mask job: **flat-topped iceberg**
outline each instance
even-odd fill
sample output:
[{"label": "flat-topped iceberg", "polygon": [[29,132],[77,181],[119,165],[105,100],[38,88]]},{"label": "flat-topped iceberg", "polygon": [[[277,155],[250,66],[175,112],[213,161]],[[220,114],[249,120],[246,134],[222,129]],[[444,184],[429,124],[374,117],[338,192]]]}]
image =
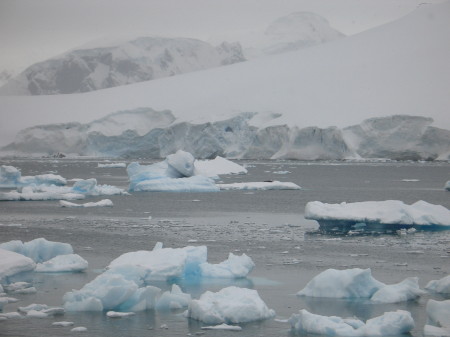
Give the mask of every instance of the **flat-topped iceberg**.
[{"label": "flat-topped iceberg", "polygon": [[424,201],[418,201],[412,205],[408,205],[399,200],[389,200],[385,201],[371,201],[350,203],[332,204],[323,203],[318,201],[308,202],[305,208],[305,218],[318,221],[322,230],[338,230],[347,231],[357,229],[388,229],[411,228],[430,230],[446,229],[450,229],[450,211],[446,208],[440,205],[431,204]]},{"label": "flat-topped iceberg", "polygon": [[0,246],[0,284],[8,281],[8,278],[14,275],[22,272],[33,271],[36,265],[33,260],[21,254],[11,251],[4,249]]},{"label": "flat-topped iceberg", "polygon": [[188,317],[205,323],[214,325],[224,323],[230,324],[242,323],[273,318],[275,314],[274,310],[268,308],[256,290],[236,287],[232,286],[223,289],[215,293],[210,291],[203,293],[198,300],[192,300],[189,305],[187,313]]},{"label": "flat-topped iceberg", "polygon": [[219,156],[214,159],[210,160],[197,160],[194,162],[196,174],[199,174],[210,177],[218,177],[219,175],[238,174],[247,174],[248,172],[246,168],[229,160]]},{"label": "flat-topped iceberg", "polygon": [[349,336],[353,337],[368,336],[383,336],[387,335],[391,336],[405,334],[411,331],[415,326],[414,321],[409,312],[402,310],[398,310],[394,312],[386,312],[382,315],[368,320],[364,322],[355,318],[345,319],[335,316],[325,316],[313,314],[304,309],[299,311],[299,314],[293,314],[289,320],[293,331],[304,334],[315,334],[327,336]]},{"label": "flat-topped iceberg", "polygon": [[67,180],[59,175],[51,174],[45,174],[33,176],[22,176],[21,171],[17,168],[12,166],[2,165],[0,168],[0,187],[8,187],[10,188],[21,187],[33,184],[38,185],[48,185],[63,186],[67,184]]},{"label": "flat-topped iceberg", "polygon": [[356,299],[360,298],[369,299],[374,302],[381,303],[395,303],[417,299],[425,292],[419,288],[418,277],[413,277],[407,278],[399,283],[391,285],[387,285],[375,279],[372,275],[370,269],[353,268],[344,270],[328,269],[315,276],[302,290],[297,293],[298,296],[322,297],[333,298],[345,298]]},{"label": "flat-topped iceberg", "polygon": [[243,182],[239,183],[221,184],[216,185],[222,190],[298,190],[302,188],[296,184],[291,182],[269,181],[263,182]]},{"label": "flat-topped iceberg", "polygon": [[104,199],[97,202],[91,202],[80,204],[78,204],[70,202],[64,200],[60,200],[60,203],[59,201],[61,207],[74,208],[82,208],[101,207],[113,207],[113,202],[109,199]]},{"label": "flat-topped iceberg", "polygon": [[450,313],[450,300],[438,301],[431,299],[427,301],[426,310],[428,317],[427,323],[424,327],[424,335],[429,336],[450,336],[450,319],[449,321]]},{"label": "flat-topped iceberg", "polygon": [[119,163],[98,163],[98,168],[126,168],[126,163],[121,162]]},{"label": "flat-topped iceberg", "polygon": [[447,276],[442,278],[443,279],[436,280],[432,280],[425,286],[425,290],[426,289],[433,292],[445,294],[450,294],[450,275]]}]

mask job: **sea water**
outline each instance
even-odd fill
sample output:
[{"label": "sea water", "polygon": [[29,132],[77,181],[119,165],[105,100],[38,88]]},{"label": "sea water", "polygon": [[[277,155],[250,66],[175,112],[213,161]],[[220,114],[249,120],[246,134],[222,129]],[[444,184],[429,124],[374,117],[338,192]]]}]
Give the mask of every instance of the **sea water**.
[{"label": "sea water", "polygon": [[[76,252],[90,262],[86,273],[34,274],[27,276],[37,290],[37,294],[15,295],[21,301],[5,306],[4,312],[14,311],[20,306],[36,303],[61,306],[64,293],[73,289],[78,289],[101,273],[111,260],[126,252],[151,249],[159,240],[167,247],[183,247],[189,245],[206,245],[208,249],[208,262],[215,263],[225,260],[230,252],[249,255],[257,265],[249,278],[237,280],[212,280],[193,283],[180,282],[182,289],[197,298],[206,290],[217,291],[226,286],[233,285],[256,289],[269,308],[276,310],[278,319],[244,324],[241,332],[201,330],[203,324],[183,317],[182,311],[160,312],[152,310],[121,319],[108,318],[104,313],[66,313],[63,317],[14,319],[0,322],[0,336],[72,336],[71,328],[55,327],[50,324],[56,321],[71,321],[88,329],[84,336],[180,336],[203,334],[210,336],[238,335],[243,336],[291,336],[289,324],[281,322],[304,308],[316,314],[366,319],[399,309],[410,310],[417,325],[412,334],[421,337],[426,319],[425,305],[429,298],[443,300],[442,296],[426,294],[418,301],[387,305],[373,304],[366,300],[317,299],[294,296],[312,277],[329,268],[371,268],[375,278],[387,284],[396,283],[410,276],[418,276],[422,289],[429,280],[442,278],[450,273],[450,232],[420,232],[404,235],[320,235],[317,222],[303,219],[305,203],[316,200],[331,203],[394,199],[410,203],[421,200],[450,208],[450,192],[444,190],[445,181],[450,180],[450,165],[446,163],[369,163],[270,161],[238,161],[248,167],[248,175],[220,176],[224,183],[276,180],[294,182],[303,188],[295,191],[223,191],[215,193],[133,193],[128,196],[110,196],[115,207],[85,209],[60,207],[58,201],[16,202],[0,202],[0,242],[15,240],[27,241],[40,237],[53,241],[70,243]],[[96,178],[100,184],[109,184],[124,188],[128,186],[125,168],[98,168],[99,160],[90,159],[26,160],[1,160],[1,165],[12,165],[21,169],[23,175],[54,173],[69,179]],[[171,285],[159,282],[154,284],[166,291]],[[77,202],[97,201],[103,198],[99,197]]]}]

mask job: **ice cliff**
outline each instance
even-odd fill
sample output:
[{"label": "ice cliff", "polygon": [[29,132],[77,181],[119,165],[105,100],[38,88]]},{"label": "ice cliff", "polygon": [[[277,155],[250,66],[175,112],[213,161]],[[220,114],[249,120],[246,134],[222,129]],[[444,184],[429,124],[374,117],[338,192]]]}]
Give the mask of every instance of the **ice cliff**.
[{"label": "ice cliff", "polygon": [[184,38],[143,37],[129,41],[124,41],[112,46],[73,50],[60,56],[32,65],[17,76],[9,80],[0,90],[0,94],[13,95],[36,95],[65,94],[85,92],[166,77],[188,72],[195,71],[245,61],[240,44],[224,42],[216,47],[199,40]]},{"label": "ice cliff", "polygon": [[18,155],[53,155],[59,153],[78,156],[163,158],[181,149],[190,153],[196,158],[203,159],[219,156],[228,158],[257,159],[335,160],[369,158],[382,158],[398,160],[447,160],[450,152],[450,131],[431,126],[432,118],[401,115],[368,119],[360,124],[341,129],[334,127],[323,128],[313,127],[300,128],[283,124],[276,125],[280,115],[270,115],[268,126],[260,123],[261,113],[240,113],[231,118],[212,122],[200,123],[178,122],[170,111],[156,111],[149,108],[142,108],[133,110],[113,113],[87,124],[75,123],[41,125],[25,129],[18,133],[14,142],[1,149],[3,153]]}]

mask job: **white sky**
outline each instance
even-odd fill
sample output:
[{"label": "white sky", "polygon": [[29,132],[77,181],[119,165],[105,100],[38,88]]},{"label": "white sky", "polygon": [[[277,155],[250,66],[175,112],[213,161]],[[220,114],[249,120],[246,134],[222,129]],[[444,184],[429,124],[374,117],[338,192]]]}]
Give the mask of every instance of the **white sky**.
[{"label": "white sky", "polygon": [[[237,31],[261,31],[272,21],[278,17],[297,11],[308,11],[316,13],[326,18],[334,28],[350,35],[396,19],[414,10],[423,0],[121,0],[0,0],[0,70],[21,70],[35,62],[54,56],[98,38],[120,35],[158,35],[191,37],[207,40],[213,36],[225,36],[231,31],[235,37]],[[437,3],[443,0],[427,0],[427,3]]]}]

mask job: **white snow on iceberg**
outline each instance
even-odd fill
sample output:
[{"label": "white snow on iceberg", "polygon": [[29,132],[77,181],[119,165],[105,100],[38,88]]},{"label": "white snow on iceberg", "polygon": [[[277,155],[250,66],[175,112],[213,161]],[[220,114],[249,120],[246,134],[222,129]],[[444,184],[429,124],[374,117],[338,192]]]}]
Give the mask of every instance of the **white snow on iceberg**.
[{"label": "white snow on iceberg", "polygon": [[236,287],[232,286],[223,289],[215,293],[208,291],[202,294],[198,300],[192,300],[189,306],[187,313],[187,317],[209,324],[215,325],[223,323],[231,324],[242,323],[271,318],[275,316],[275,312],[267,306],[261,298],[256,290]]},{"label": "white snow on iceberg", "polygon": [[439,280],[432,280],[425,286],[425,290],[426,289],[433,292],[445,294],[450,294],[450,275],[447,276]]},{"label": "white snow on iceberg", "polygon": [[101,207],[111,207],[113,206],[113,202],[109,199],[104,199],[97,202],[90,202],[82,204],[78,204],[62,200],[59,201],[61,207],[74,208],[82,208]]},{"label": "white snow on iceberg", "polygon": [[407,333],[413,329],[415,325],[410,313],[399,309],[395,312],[386,312],[382,315],[368,320],[365,323],[357,319],[345,319],[335,316],[324,316],[313,314],[304,309],[299,311],[299,314],[293,314],[289,320],[292,328],[295,332],[307,334],[318,334],[326,336],[351,336],[353,337],[368,336],[398,335]]},{"label": "white snow on iceberg", "polygon": [[69,254],[65,255],[59,255],[53,258],[42,263],[37,263],[35,271],[38,272],[45,272],[49,273],[56,272],[80,272],[86,270],[88,267],[88,262],[80,256],[76,254]]},{"label": "white snow on iceberg", "polygon": [[200,267],[202,277],[217,278],[244,278],[251,272],[255,265],[251,258],[244,254],[240,256],[230,253],[228,259],[218,264],[211,264],[207,262],[201,264]]},{"label": "white snow on iceberg", "polygon": [[313,278],[302,290],[297,293],[298,296],[323,297],[334,298],[365,298],[378,303],[395,303],[417,299],[425,292],[419,288],[417,277],[410,277],[397,284],[387,285],[373,278],[370,269],[363,269],[355,268],[345,270],[327,269]]},{"label": "white snow on iceberg", "polygon": [[237,174],[247,174],[248,172],[246,168],[229,160],[219,156],[214,159],[210,160],[197,160],[194,162],[196,174],[200,174],[209,177],[216,177],[220,175]]},{"label": "white snow on iceberg", "polygon": [[12,276],[19,273],[29,271],[33,271],[36,265],[33,260],[21,254],[11,251],[5,249],[0,246],[0,283],[6,282],[8,277]]}]

